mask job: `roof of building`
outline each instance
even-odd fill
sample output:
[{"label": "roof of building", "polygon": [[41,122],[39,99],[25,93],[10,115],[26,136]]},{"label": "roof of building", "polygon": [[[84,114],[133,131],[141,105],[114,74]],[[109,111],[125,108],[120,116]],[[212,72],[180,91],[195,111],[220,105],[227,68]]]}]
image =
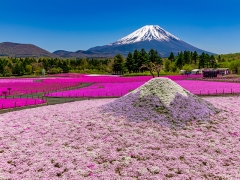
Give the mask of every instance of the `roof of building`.
[{"label": "roof of building", "polygon": [[194,69],[191,71],[200,71],[200,69]]}]

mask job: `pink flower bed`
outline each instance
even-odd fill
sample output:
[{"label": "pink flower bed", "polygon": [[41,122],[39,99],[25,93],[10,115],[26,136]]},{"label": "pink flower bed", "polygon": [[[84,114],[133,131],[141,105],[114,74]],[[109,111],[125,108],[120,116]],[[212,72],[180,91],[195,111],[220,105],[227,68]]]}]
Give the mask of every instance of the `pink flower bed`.
[{"label": "pink flower bed", "polygon": [[240,179],[240,150],[239,146],[240,134],[240,124],[239,120],[240,112],[239,107],[240,97],[216,97],[214,98],[204,98],[223,111],[212,117],[207,121],[192,121],[182,129],[178,130],[171,129],[152,122],[130,122],[124,117],[115,117],[108,113],[101,113],[100,106],[112,101],[112,99],[89,100],[37,108],[24,110],[2,114],[0,117],[0,179],[92,179],[191,179]]},{"label": "pink flower bed", "polygon": [[0,98],[0,109],[5,109],[19,107],[25,106],[29,106],[33,105],[42,104],[46,102],[46,100],[39,99],[29,98],[30,99],[26,98],[22,98],[8,99],[10,98],[6,99]]},{"label": "pink flower bed", "polygon": [[[126,77],[110,76],[103,75],[101,76],[93,76],[78,74],[74,73],[76,74],[63,74],[63,75],[59,77],[33,78],[16,78],[0,79],[0,95],[4,95],[1,92],[6,91],[12,95],[30,94],[34,93],[43,92],[54,91],[71,87],[76,86],[82,83],[108,83],[139,82],[145,82],[151,79],[153,77],[149,76]],[[191,77],[189,76],[180,75],[176,76],[165,76],[173,80],[180,80],[185,79]],[[194,77],[198,77],[200,75],[191,75]],[[10,92],[6,88],[11,88]]]},{"label": "pink flower bed", "polygon": [[[131,82],[145,82],[153,78],[151,77],[153,76],[140,76],[128,77],[110,76],[91,76],[85,75],[77,79],[81,82],[86,82],[103,83],[114,83]],[[199,75],[188,75],[190,76],[182,75],[170,75],[168,76],[160,76],[163,77],[167,77],[172,80],[182,80],[190,78],[199,78],[203,76]]]},{"label": "pink flower bed", "polygon": [[[64,78],[57,79],[53,78],[43,79],[36,79],[31,78],[33,79],[24,79],[26,80],[20,79],[0,79],[0,95],[4,96],[3,95],[2,91],[7,91],[7,94],[8,96],[10,91],[10,95],[15,95],[30,94],[34,93],[51,91],[56,90],[68,88],[70,87],[79,85],[80,83],[78,82],[74,79],[62,79]],[[12,88],[11,89],[9,92],[8,88]]]},{"label": "pink flower bed", "polygon": [[192,93],[198,95],[203,94],[201,95],[206,95],[223,94],[240,93],[240,84],[238,83],[220,82],[214,82],[202,81],[186,80],[183,80],[179,81],[174,81],[176,82],[184,88],[191,92]]},{"label": "pink flower bed", "polygon": [[146,82],[128,82],[124,83],[96,83],[90,86],[79,89],[77,89],[65,91],[56,92],[45,94],[45,96],[56,97],[118,97],[122,96],[135,89],[141,85],[145,83]]},{"label": "pink flower bed", "polygon": [[[90,86],[79,89],[77,89],[65,91],[56,92],[45,94],[46,96],[55,97],[119,97],[124,95],[140,86],[145,83],[145,81],[141,81],[139,82],[133,82],[111,83],[96,83]],[[173,80],[187,90],[194,94],[199,95],[206,95],[225,94],[240,93],[240,84],[236,83],[220,82],[210,82],[206,81],[188,80]]]}]

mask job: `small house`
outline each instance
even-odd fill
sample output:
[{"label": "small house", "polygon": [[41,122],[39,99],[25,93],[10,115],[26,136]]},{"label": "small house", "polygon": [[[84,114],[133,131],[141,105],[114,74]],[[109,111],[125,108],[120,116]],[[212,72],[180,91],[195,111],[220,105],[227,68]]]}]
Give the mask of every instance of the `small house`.
[{"label": "small house", "polygon": [[194,75],[199,74],[200,74],[200,69],[193,69],[191,72],[191,74],[196,74]]},{"label": "small house", "polygon": [[180,70],[180,74],[183,75],[187,74],[186,73],[186,70]]},{"label": "small house", "polygon": [[228,68],[219,68],[215,69],[219,72],[217,73],[221,75],[226,75],[230,74],[230,72]]},{"label": "small house", "polygon": [[217,77],[218,71],[216,70],[209,69],[205,69],[201,72],[203,73],[203,77],[206,78],[212,78]]}]

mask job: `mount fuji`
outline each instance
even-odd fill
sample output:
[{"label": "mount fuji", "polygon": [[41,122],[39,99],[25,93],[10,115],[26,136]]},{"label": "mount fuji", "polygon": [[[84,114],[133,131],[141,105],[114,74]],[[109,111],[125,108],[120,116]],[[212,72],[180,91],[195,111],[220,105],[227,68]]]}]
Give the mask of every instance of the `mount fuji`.
[{"label": "mount fuji", "polygon": [[62,51],[63,50],[53,52],[53,54],[63,57],[71,56],[74,57],[84,57],[82,56],[89,57],[112,57],[119,53],[126,57],[129,52],[133,52],[135,49],[140,50],[143,48],[147,51],[151,49],[157,50],[162,57],[168,57],[171,52],[176,54],[181,51],[195,51],[199,54],[203,52],[210,54],[215,54],[210,52],[197,48],[181,40],[177,37],[173,35],[157,25],[147,25],[139,29],[124,37],[113,43],[107,44],[109,45],[98,46],[91,48],[86,51],[78,51],[74,52]]}]

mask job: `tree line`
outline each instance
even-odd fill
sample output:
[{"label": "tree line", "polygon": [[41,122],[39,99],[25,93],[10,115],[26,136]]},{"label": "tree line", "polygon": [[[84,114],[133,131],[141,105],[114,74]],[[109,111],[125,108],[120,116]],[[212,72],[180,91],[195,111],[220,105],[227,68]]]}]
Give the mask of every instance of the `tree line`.
[{"label": "tree line", "polygon": [[112,65],[113,60],[107,59],[89,59],[83,58],[71,59],[49,58],[16,58],[9,57],[5,58],[0,58],[0,76],[11,76],[34,75],[41,75],[43,68],[47,74],[68,73],[68,72],[89,73],[111,73],[112,71]]},{"label": "tree line", "polygon": [[129,52],[126,58],[119,54],[112,58],[99,59],[97,58],[81,58],[71,59],[49,58],[14,58],[12,57],[0,58],[0,76],[9,76],[16,75],[14,76],[31,75],[40,75],[43,68],[47,74],[66,73],[70,72],[83,73],[111,73],[115,74],[134,73],[142,73],[148,71],[152,74],[156,73],[159,75],[160,71],[163,71],[167,73],[176,73],[183,69],[187,71],[191,71],[192,69],[211,68],[223,67],[228,68],[235,73],[240,73],[240,59],[229,59],[225,60],[221,55],[215,56],[204,53],[198,54],[195,50],[194,52],[186,51],[180,52],[175,55],[172,51],[168,58],[162,58],[160,54],[156,50],[152,49],[147,52],[144,48],[140,50],[134,50],[134,52]]},{"label": "tree line", "polygon": [[120,54],[114,57],[113,72],[120,72],[137,73],[142,72],[148,70],[151,72],[151,70],[155,70],[157,73],[159,69],[166,71],[164,72],[175,72],[182,69],[189,71],[196,68],[200,69],[203,68],[216,68],[218,65],[216,60],[214,56],[203,52],[203,53],[199,55],[196,51],[192,52],[188,51],[180,52],[175,56],[173,52],[171,52],[169,57],[164,59],[162,58],[158,52],[158,51],[152,49],[148,52],[144,49],[139,50],[141,51],[135,50],[133,53],[129,52],[125,60]]}]

